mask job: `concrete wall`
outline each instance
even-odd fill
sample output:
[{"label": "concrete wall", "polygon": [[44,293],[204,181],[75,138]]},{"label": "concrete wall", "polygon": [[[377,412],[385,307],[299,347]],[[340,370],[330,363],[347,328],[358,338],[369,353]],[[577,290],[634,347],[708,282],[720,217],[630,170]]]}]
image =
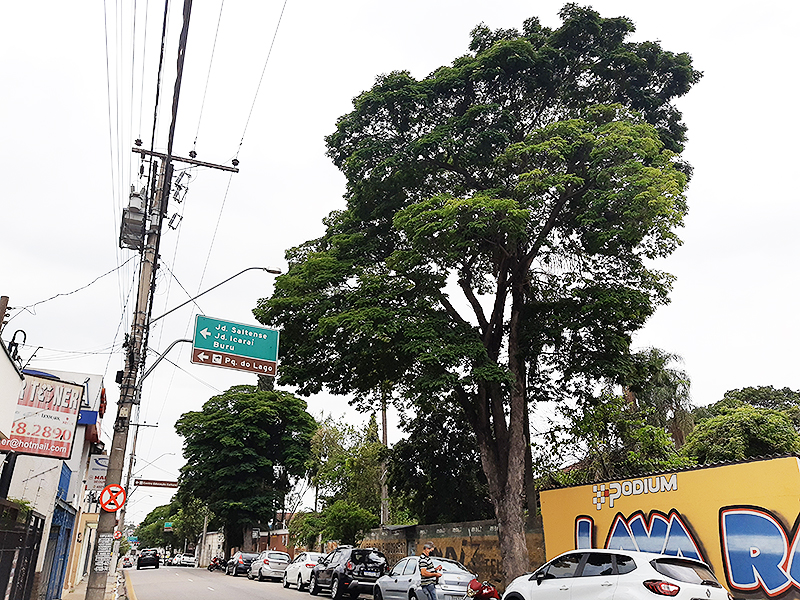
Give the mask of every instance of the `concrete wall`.
[{"label": "concrete wall", "polygon": [[[399,528],[384,528],[373,530],[367,535],[361,545],[365,547],[375,547],[386,555],[390,567],[406,556],[420,554],[424,543],[432,540],[436,546],[435,555],[456,560],[462,563],[482,581],[487,580],[497,584],[502,578],[501,560],[496,521],[476,521],[476,522],[412,526]],[[540,520],[525,532],[531,569],[545,563],[544,540],[542,524]]]}]

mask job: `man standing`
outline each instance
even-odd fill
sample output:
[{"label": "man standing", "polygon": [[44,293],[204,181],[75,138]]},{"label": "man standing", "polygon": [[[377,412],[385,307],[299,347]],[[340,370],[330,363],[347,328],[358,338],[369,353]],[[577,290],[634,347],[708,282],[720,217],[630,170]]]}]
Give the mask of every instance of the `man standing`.
[{"label": "man standing", "polygon": [[442,575],[440,566],[434,568],[430,554],[436,548],[432,542],[426,542],[423,547],[423,550],[418,562],[420,571],[421,581],[421,589],[427,596],[427,600],[437,600],[435,586],[437,581]]}]

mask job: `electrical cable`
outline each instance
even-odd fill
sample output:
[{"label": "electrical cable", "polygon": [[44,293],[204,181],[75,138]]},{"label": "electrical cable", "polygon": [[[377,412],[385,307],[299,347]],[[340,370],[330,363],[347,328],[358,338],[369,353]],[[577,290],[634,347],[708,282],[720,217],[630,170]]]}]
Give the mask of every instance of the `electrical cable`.
[{"label": "electrical cable", "polygon": [[215,52],[224,4],[224,0],[221,1],[219,13],[211,55],[202,100],[198,119],[198,123],[195,137],[192,148],[195,150],[199,133],[203,112],[205,102],[211,74]]},{"label": "electrical cable", "polygon": [[122,264],[99,276],[89,283],[70,292],[64,293],[58,293],[51,297],[41,301],[36,302],[32,304],[21,307],[14,307],[18,312],[10,318],[7,323],[9,323],[20,314],[25,311],[35,315],[35,312],[28,310],[39,305],[45,303],[62,296],[68,296],[83,290],[89,287],[104,277],[120,269],[137,256],[132,256]]},{"label": "electrical cable", "polygon": [[284,0],[280,15],[273,36],[259,81],[250,110],[248,115],[240,142],[235,156],[238,157],[250,121],[264,76],[267,66],[277,35],[288,0]]}]

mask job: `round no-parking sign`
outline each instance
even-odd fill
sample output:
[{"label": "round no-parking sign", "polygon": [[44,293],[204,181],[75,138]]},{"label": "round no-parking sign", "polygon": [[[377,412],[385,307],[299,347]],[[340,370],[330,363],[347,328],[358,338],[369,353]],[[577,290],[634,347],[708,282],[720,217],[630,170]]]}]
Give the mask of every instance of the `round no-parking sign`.
[{"label": "round no-parking sign", "polygon": [[121,539],[122,535],[122,532],[117,530],[117,531],[114,532],[113,536],[115,540],[117,540]]},{"label": "round no-parking sign", "polygon": [[103,509],[108,512],[115,512],[123,507],[126,499],[126,494],[124,488],[118,484],[110,484],[103,489],[100,494],[99,501]]}]

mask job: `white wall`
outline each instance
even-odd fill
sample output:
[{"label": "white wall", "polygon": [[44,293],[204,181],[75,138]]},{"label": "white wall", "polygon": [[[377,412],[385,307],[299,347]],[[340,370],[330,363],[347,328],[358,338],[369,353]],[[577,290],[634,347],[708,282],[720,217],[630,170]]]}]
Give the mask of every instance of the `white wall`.
[{"label": "white wall", "polygon": [[16,365],[11,359],[3,342],[0,340],[0,390],[0,434],[4,437],[8,437],[10,432],[20,391],[22,387],[23,379]]}]

